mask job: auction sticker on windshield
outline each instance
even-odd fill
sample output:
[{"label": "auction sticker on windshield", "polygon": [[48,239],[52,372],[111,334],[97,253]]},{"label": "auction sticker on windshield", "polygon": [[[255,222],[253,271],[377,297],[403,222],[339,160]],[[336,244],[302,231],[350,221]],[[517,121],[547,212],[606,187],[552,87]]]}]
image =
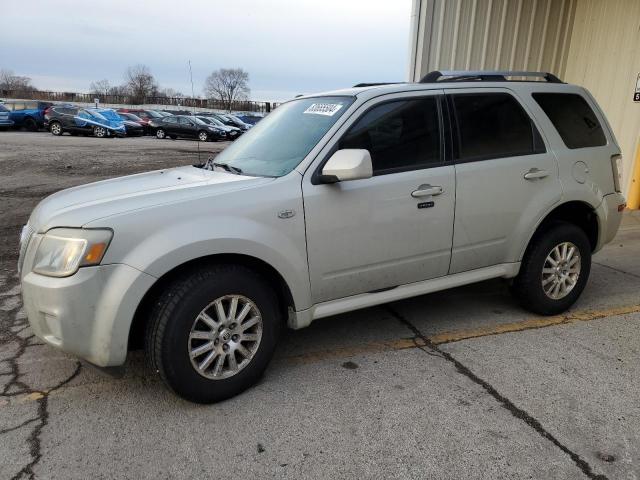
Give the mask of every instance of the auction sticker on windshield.
[{"label": "auction sticker on windshield", "polygon": [[307,108],[303,113],[308,114],[315,114],[328,116],[332,116],[342,108],[343,104],[323,103],[314,103]]}]

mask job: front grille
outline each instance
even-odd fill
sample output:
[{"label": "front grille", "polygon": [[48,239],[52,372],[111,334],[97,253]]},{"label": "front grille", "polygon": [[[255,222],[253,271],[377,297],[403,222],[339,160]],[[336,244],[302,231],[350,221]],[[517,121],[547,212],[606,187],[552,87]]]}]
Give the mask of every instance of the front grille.
[{"label": "front grille", "polygon": [[18,263],[18,272],[21,273],[22,268],[26,251],[29,243],[35,231],[31,228],[29,224],[28,224],[23,227],[20,237],[20,247]]}]

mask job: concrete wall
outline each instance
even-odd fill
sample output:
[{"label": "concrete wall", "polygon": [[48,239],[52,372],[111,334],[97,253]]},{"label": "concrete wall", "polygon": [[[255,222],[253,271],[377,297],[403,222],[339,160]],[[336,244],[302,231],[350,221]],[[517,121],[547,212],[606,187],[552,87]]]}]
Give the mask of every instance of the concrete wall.
[{"label": "concrete wall", "polygon": [[606,113],[623,151],[624,161],[624,186],[630,208],[640,208],[640,103],[633,102],[633,95],[640,70],[640,0],[577,0],[577,5],[571,38],[568,59],[564,76],[565,81],[582,85],[589,89]]}]

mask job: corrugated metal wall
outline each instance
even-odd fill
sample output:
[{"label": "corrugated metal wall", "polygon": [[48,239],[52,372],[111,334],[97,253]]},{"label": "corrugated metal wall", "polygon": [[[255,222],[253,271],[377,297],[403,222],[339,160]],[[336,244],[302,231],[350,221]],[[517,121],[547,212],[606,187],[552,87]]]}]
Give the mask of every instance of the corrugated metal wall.
[{"label": "corrugated metal wall", "polygon": [[640,208],[640,103],[633,103],[633,95],[640,68],[640,0],[414,0],[412,15],[411,46],[408,79],[415,82],[429,71],[443,69],[530,70],[551,72],[568,82],[585,86],[591,91],[606,113],[623,151],[624,159],[624,192],[629,197],[631,208]]},{"label": "corrugated metal wall", "polygon": [[411,54],[409,72],[409,80],[417,81],[427,72],[440,69],[485,69],[538,70],[549,71],[562,76],[565,69],[576,0],[415,0],[412,15],[419,20],[412,29]]},{"label": "corrugated metal wall", "polygon": [[624,183],[631,207],[638,208],[637,201],[633,201],[640,193],[640,178],[636,178],[632,185],[632,170],[635,159],[640,177],[639,141],[640,131],[640,103],[633,103],[633,95],[640,68],[640,0],[577,0],[577,4],[568,60],[564,77],[565,81],[582,85],[589,89],[606,113],[623,151],[624,159]]}]

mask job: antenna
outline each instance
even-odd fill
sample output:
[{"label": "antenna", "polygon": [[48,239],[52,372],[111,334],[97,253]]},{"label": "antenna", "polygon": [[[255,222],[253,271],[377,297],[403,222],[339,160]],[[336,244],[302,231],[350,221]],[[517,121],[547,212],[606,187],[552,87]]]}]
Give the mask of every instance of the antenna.
[{"label": "antenna", "polygon": [[[190,78],[192,94],[192,106],[194,118],[194,122],[196,119],[195,120],[196,113],[195,100],[194,87],[191,62],[189,59],[188,61]],[[198,163],[200,166],[200,142],[199,137],[197,143],[198,159]]]}]

